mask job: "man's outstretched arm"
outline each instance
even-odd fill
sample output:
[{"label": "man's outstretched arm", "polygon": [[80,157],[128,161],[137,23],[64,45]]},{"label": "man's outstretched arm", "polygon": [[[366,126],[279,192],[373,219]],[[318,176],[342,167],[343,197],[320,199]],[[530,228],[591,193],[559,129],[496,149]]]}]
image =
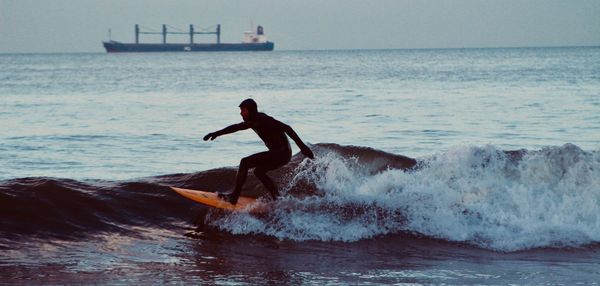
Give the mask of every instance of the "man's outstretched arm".
[{"label": "man's outstretched arm", "polygon": [[296,144],[304,155],[309,158],[314,159],[314,155],[310,148],[304,144],[304,143],[299,137],[295,131],[289,125],[285,124],[284,125],[282,122],[285,133],[292,139],[293,139]]},{"label": "man's outstretched arm", "polygon": [[237,124],[231,125],[221,130],[210,133],[206,135],[203,139],[205,141],[209,140],[213,140],[220,136],[232,133],[250,128],[250,127],[246,122],[242,122]]}]

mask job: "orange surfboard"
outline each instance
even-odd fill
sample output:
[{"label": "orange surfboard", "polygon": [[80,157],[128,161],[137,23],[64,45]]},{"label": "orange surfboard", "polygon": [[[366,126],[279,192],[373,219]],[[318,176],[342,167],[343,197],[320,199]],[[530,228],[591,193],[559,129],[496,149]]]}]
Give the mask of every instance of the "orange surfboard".
[{"label": "orange surfboard", "polygon": [[236,211],[258,213],[266,211],[267,207],[265,203],[258,201],[254,198],[240,196],[236,205],[233,205],[226,201],[219,198],[217,193],[197,190],[185,189],[181,188],[171,187],[174,191],[183,196],[189,199],[208,206],[232,211]]}]

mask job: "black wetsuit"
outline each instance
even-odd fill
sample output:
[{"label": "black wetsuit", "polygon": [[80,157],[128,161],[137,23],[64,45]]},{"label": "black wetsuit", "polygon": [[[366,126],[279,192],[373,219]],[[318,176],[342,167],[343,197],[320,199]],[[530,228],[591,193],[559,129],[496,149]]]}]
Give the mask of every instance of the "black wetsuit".
[{"label": "black wetsuit", "polygon": [[254,168],[254,173],[268,190],[275,200],[279,195],[277,188],[272,180],[266,174],[267,171],[276,169],[286,164],[290,161],[292,153],[290,144],[287,137],[290,136],[305,154],[307,148],[311,158],[313,154],[300,139],[293,129],[289,126],[263,113],[256,112],[246,121],[232,125],[214,133],[214,135],[219,136],[251,128],[255,131],[265,144],[269,150],[246,157],[241,160],[236,180],[236,184],[232,193],[225,196],[224,197],[234,204],[239,196],[247,175],[248,170]]}]

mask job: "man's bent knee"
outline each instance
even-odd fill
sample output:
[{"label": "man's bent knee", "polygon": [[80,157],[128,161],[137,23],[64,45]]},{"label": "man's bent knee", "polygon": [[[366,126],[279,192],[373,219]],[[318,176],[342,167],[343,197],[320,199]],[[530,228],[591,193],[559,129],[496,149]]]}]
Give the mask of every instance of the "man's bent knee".
[{"label": "man's bent knee", "polygon": [[264,169],[260,168],[255,168],[254,171],[255,176],[259,178],[264,178],[262,177],[266,176],[266,171]]}]

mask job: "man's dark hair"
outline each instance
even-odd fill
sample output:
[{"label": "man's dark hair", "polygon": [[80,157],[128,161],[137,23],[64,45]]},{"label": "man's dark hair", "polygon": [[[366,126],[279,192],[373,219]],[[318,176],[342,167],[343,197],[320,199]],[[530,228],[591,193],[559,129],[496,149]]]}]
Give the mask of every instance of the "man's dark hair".
[{"label": "man's dark hair", "polygon": [[257,105],[255,101],[253,99],[249,98],[241,102],[242,103],[238,106],[241,108],[246,108],[251,112],[249,113],[253,114],[257,113]]}]

